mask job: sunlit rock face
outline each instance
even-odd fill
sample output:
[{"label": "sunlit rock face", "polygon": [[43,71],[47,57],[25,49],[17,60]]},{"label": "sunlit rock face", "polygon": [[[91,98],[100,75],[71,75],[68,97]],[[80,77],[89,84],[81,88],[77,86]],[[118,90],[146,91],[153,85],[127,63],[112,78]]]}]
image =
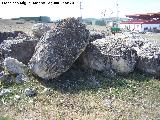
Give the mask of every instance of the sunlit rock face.
[{"label": "sunlit rock face", "polygon": [[56,28],[47,32],[41,39],[38,43],[35,50],[34,54],[30,61],[29,66],[33,72],[35,74],[42,78],[47,79],[51,79],[57,77],[68,70],[74,62],[84,50],[88,44],[89,42],[89,32],[84,25],[80,23],[77,19],[73,18],[70,18],[59,21]]},{"label": "sunlit rock face", "polygon": [[137,61],[137,54],[135,50],[130,47],[126,46],[124,42],[118,39],[108,39],[104,38],[102,39],[98,39],[90,43],[86,49],[83,53],[80,58],[81,61],[83,66],[100,71],[109,71],[113,70],[115,72],[119,74],[127,74],[134,71],[135,66]]},{"label": "sunlit rock face", "polygon": [[33,36],[37,38],[41,38],[47,31],[51,29],[50,26],[46,25],[48,24],[42,23],[36,23],[38,24],[34,24],[32,27],[32,32]]}]

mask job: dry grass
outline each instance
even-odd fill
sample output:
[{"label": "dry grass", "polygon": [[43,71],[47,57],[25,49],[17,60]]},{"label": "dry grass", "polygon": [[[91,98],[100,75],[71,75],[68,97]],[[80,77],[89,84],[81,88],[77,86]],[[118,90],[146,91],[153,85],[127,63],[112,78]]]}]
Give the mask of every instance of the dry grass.
[{"label": "dry grass", "polygon": [[22,31],[29,35],[33,34],[31,32],[31,30],[33,23],[29,22],[24,22],[24,24],[17,24],[17,22],[22,22],[24,21],[14,20],[5,19],[7,20],[1,19],[0,20],[0,31],[3,32],[9,32],[18,31]]},{"label": "dry grass", "polygon": [[[4,19],[0,19],[0,32],[9,32],[18,31],[22,31],[26,33],[27,35],[32,36],[32,31],[31,30],[32,26],[36,23],[34,21],[30,21],[16,20]],[[54,28],[55,27],[54,23],[46,23],[50,26],[52,27],[50,28]],[[21,23],[23,24],[18,24]]]},{"label": "dry grass", "polygon": [[[41,120],[130,120],[158,120],[160,117],[160,81],[156,80],[149,76],[145,76],[140,74],[135,73],[127,77],[118,76],[114,77],[106,77],[104,73],[94,71],[92,74],[95,78],[99,85],[92,84],[94,83],[88,79],[88,75],[84,72],[80,73],[80,71],[70,70],[57,80],[49,81],[45,82],[34,80],[24,85],[17,85],[13,84],[12,86],[4,85],[0,87],[8,87],[14,89],[14,93],[7,96],[1,98],[1,102],[2,100],[6,101],[6,105],[1,103],[0,116],[8,115],[8,120],[13,119],[20,120],[24,119]],[[32,98],[26,97],[22,91],[27,87],[32,87],[37,89],[38,95]],[[50,89],[50,95],[43,93],[43,91],[46,87]],[[13,99],[16,94],[20,95],[21,99],[17,101]],[[67,77],[71,75],[73,77]]]}]

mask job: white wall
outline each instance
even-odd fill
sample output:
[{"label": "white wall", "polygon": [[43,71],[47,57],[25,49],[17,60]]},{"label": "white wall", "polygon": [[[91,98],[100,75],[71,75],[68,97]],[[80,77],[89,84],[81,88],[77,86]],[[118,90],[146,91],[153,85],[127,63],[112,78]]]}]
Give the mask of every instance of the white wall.
[{"label": "white wall", "polygon": [[120,28],[124,28],[123,29],[127,28],[132,31],[132,30],[137,31],[141,31],[141,24],[120,24]]},{"label": "white wall", "polygon": [[[160,29],[160,24],[143,24],[142,27],[142,31],[144,31],[144,28],[152,29],[155,28]],[[148,31],[147,29],[146,31]]]},{"label": "white wall", "polygon": [[[139,24],[120,24],[120,28],[126,29],[124,28],[129,28],[129,30],[132,30],[141,32],[145,31],[144,29],[146,28],[150,29],[151,27],[151,29],[155,28],[160,29],[160,24],[141,24],[143,25]],[[146,32],[147,31],[148,31],[147,29]]]}]

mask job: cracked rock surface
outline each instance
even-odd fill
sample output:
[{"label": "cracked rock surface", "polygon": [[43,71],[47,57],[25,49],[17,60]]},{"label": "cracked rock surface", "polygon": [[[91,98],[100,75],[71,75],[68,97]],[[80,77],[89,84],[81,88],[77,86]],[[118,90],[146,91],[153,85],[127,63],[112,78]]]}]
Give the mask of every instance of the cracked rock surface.
[{"label": "cracked rock surface", "polygon": [[43,36],[47,31],[51,29],[47,24],[43,23],[36,23],[38,24],[34,24],[32,28],[32,32],[34,36],[35,37],[39,38]]},{"label": "cracked rock surface", "polygon": [[154,75],[158,77],[160,76],[160,44],[159,44],[156,42],[146,42],[140,49],[140,51],[138,53],[138,61],[137,68],[142,71],[146,73],[148,73]]},{"label": "cracked rock surface", "polygon": [[37,43],[37,39],[27,38],[21,38],[21,39],[5,40],[0,44],[0,62],[3,62],[4,59],[8,57],[11,57],[16,59],[21,62],[25,64],[29,64],[28,63],[32,56],[34,52],[35,47]]},{"label": "cracked rock surface", "polygon": [[59,21],[56,28],[47,32],[41,39],[38,43],[35,50],[34,54],[30,61],[29,66],[33,72],[35,74],[42,78],[47,79],[52,79],[57,77],[68,70],[74,62],[84,50],[88,44],[89,42],[89,32],[84,25],[74,18],[70,18]]},{"label": "cracked rock surface", "polygon": [[104,38],[102,39],[98,39],[90,43],[86,49],[83,53],[80,59],[82,60],[82,64],[85,66],[90,68],[93,69],[101,71],[109,71],[113,70],[115,72],[119,74],[127,74],[134,71],[135,66],[137,61],[137,55],[135,50],[125,44],[125,42],[120,39],[108,39]]}]

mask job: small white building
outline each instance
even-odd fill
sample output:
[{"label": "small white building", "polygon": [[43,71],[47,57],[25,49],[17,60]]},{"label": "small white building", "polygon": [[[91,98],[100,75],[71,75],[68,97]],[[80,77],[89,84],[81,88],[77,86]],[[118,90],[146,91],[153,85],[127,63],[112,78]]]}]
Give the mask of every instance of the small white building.
[{"label": "small white building", "polygon": [[137,31],[142,32],[147,31],[160,30],[160,12],[158,13],[152,13],[152,14],[150,13],[144,14],[128,15],[126,16],[132,18],[131,20],[121,22],[120,24],[120,28],[127,29],[133,31]]}]

